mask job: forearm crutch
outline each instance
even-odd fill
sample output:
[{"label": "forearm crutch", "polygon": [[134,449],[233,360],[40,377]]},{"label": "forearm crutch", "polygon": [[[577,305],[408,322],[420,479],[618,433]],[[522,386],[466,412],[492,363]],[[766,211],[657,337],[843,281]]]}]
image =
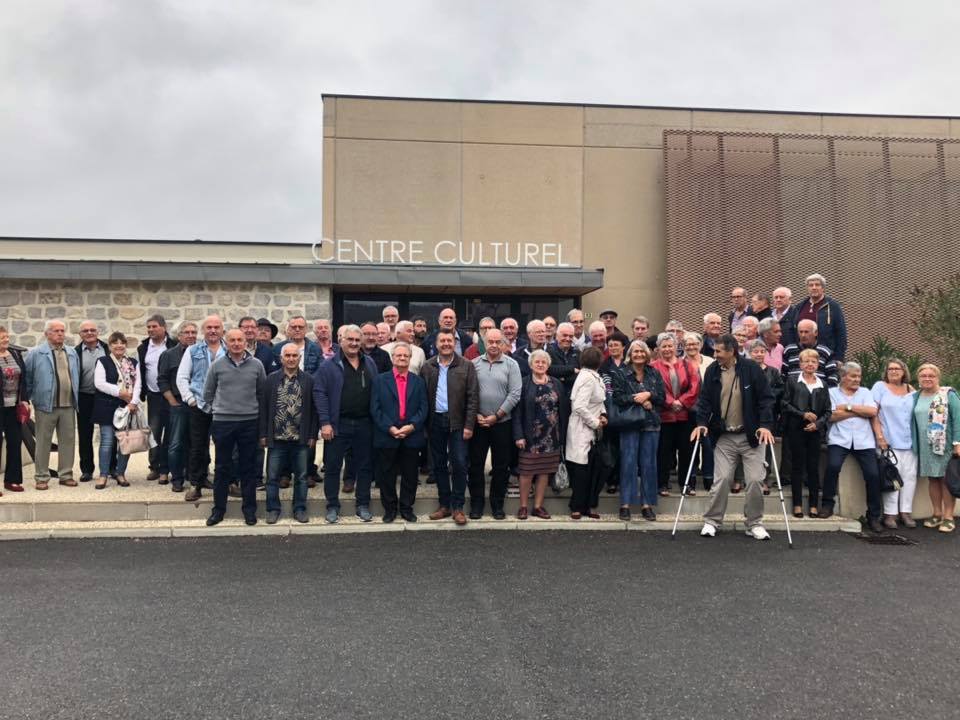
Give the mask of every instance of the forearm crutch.
[{"label": "forearm crutch", "polygon": [[783,515],[785,522],[787,538],[790,549],[793,547],[792,539],[787,512],[785,507],[785,503],[779,471],[774,447],[775,443],[769,443],[769,447],[772,460],[772,464],[777,484],[779,498]]},{"label": "forearm crutch", "polygon": [[672,530],[671,537],[674,538],[676,533],[677,528],[682,509],[683,502],[686,496],[687,491],[694,464],[697,460],[699,447],[701,442],[701,436],[698,432],[696,441],[691,455],[691,459],[681,493],[681,497]]}]

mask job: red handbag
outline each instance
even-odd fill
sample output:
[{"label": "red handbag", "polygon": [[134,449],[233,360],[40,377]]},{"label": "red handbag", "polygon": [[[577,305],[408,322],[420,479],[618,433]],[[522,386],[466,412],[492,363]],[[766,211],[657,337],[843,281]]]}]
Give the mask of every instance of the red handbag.
[{"label": "red handbag", "polygon": [[24,424],[30,419],[30,409],[28,404],[24,403],[18,403],[15,412],[15,417],[20,424]]}]

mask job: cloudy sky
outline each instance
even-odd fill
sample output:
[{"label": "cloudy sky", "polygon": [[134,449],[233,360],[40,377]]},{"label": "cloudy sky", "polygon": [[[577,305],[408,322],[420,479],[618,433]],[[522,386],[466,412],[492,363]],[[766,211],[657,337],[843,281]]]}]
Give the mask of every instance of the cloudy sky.
[{"label": "cloudy sky", "polygon": [[319,237],[321,222],[322,93],[904,114],[960,115],[960,85],[957,81],[959,4],[950,0],[792,0],[630,0],[577,2],[565,0],[405,0],[397,2],[278,0],[2,0],[0,16],[0,235],[159,238],[311,242]]}]

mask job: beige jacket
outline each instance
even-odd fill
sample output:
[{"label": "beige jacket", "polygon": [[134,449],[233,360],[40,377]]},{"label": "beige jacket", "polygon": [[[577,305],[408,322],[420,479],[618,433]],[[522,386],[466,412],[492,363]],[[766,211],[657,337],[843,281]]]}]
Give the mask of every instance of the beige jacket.
[{"label": "beige jacket", "polygon": [[596,437],[600,424],[600,415],[605,412],[606,393],[604,384],[596,370],[582,369],[575,380],[571,393],[571,412],[566,439],[565,452],[566,460],[583,465],[587,465],[590,448]]}]

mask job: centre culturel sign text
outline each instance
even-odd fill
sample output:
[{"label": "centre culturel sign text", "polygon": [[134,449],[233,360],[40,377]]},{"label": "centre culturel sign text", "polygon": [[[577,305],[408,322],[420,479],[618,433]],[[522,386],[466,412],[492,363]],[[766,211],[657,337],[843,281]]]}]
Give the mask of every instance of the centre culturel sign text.
[{"label": "centre culturel sign text", "polygon": [[442,241],[429,245],[422,241],[384,240],[357,241],[346,239],[326,239],[312,244],[312,255],[316,263],[432,265],[540,267],[547,268],[572,267],[564,259],[562,246],[558,243],[512,242],[468,242]]}]

